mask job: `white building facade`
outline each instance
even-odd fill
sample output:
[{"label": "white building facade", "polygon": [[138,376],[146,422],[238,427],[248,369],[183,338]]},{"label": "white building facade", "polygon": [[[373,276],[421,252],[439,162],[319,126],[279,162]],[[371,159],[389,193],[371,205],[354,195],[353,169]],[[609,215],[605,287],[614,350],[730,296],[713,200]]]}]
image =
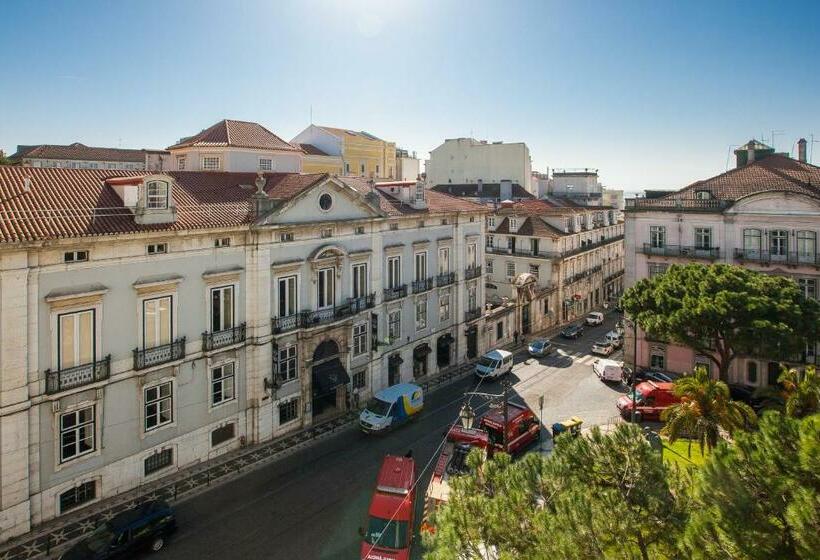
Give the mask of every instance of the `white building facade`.
[{"label": "white building facade", "polygon": [[442,144],[430,152],[430,158],[426,163],[425,171],[428,183],[433,186],[449,184],[475,184],[480,180],[485,183],[499,183],[504,180],[519,184],[530,192],[532,188],[532,165],[529,149],[524,142],[511,143],[479,141],[472,138],[447,139]]}]

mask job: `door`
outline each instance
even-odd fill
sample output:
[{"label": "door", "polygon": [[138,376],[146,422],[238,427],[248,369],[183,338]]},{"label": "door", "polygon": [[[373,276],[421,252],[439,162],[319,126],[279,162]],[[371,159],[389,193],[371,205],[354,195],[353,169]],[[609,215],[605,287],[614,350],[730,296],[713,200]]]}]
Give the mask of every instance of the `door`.
[{"label": "door", "polygon": [[525,335],[530,333],[530,303],[526,303],[522,308],[522,333]]},{"label": "door", "polygon": [[472,327],[466,332],[467,352],[467,358],[472,359],[476,358],[477,354],[477,327]]},{"label": "door", "polygon": [[391,386],[400,383],[400,365],[401,363],[400,358],[394,355],[388,359],[388,385]]},{"label": "door", "polygon": [[767,382],[768,386],[775,386],[778,382],[778,378],[780,374],[780,364],[776,362],[769,362],[767,368]]}]

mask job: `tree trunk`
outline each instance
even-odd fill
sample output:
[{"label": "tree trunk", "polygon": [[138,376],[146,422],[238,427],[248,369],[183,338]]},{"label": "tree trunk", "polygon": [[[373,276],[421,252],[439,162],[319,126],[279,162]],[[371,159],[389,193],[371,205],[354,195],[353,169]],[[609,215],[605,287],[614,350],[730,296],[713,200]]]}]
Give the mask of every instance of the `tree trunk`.
[{"label": "tree trunk", "polygon": [[642,560],[649,560],[648,550],[642,534],[639,530],[637,536],[637,543],[639,547],[641,554]]}]

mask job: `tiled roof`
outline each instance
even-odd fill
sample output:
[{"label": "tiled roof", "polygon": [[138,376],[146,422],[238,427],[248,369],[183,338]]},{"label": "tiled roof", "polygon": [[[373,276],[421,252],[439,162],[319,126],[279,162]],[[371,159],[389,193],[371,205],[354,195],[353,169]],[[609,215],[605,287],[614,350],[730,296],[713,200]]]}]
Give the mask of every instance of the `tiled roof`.
[{"label": "tiled roof", "polygon": [[347,129],[317,125],[317,127],[335,136],[342,138],[345,136],[355,136],[362,137],[368,140],[379,141],[383,141],[382,139],[377,137],[374,135],[364,131],[358,131]]},{"label": "tiled roof", "polygon": [[491,234],[508,234],[537,237],[558,237],[567,234],[552,226],[536,216],[530,216],[525,219],[514,233],[509,231],[509,218],[505,218],[496,228]]},{"label": "tiled roof", "polygon": [[[373,189],[380,197],[380,209],[389,215],[394,216],[409,214],[423,214],[457,212],[486,212],[487,210],[484,206],[465,200],[430,190],[425,193],[427,204],[427,209],[414,209],[408,204],[403,203],[398,199],[378,188]],[[368,179],[353,177],[339,177],[338,179],[352,188],[364,194],[372,190]]]},{"label": "tiled roof", "polygon": [[[146,150],[136,149],[127,149],[100,147],[90,147],[77,142],[69,145],[46,145],[18,146],[18,151],[9,158],[14,161],[18,161],[24,158],[67,160],[94,161],[128,162],[145,163]],[[160,151],[150,150],[151,153],[163,153]]]},{"label": "tiled roof", "polygon": [[207,147],[230,147],[296,151],[301,151],[301,149],[285,141],[258,123],[232,120],[223,120],[193,136],[184,139],[167,149],[173,149],[196,146]]},{"label": "tiled roof", "polygon": [[[470,197],[491,198],[496,199],[500,198],[500,183],[484,183],[482,186],[482,191],[480,195],[478,193],[478,188],[477,184],[451,184],[440,184],[433,187],[433,190],[459,197]],[[532,199],[536,198],[518,183],[512,183],[511,196],[516,199],[521,198]]]},{"label": "tiled roof", "polygon": [[502,205],[497,208],[496,213],[500,215],[508,215],[506,214],[535,216],[542,215],[562,215],[582,213],[596,210],[606,210],[606,207],[588,207],[566,206],[557,206],[553,202],[542,199],[535,199],[531,200],[523,200]]},{"label": "tiled roof", "polygon": [[314,145],[312,144],[299,144],[299,145],[303,152],[309,155],[325,156],[329,156],[331,154],[328,154]]}]

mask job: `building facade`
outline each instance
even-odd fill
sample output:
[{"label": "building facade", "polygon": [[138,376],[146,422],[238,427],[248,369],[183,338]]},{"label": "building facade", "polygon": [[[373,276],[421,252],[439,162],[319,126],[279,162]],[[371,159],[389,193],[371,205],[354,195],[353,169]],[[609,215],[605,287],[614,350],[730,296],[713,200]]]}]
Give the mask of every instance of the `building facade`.
[{"label": "building facade", "polygon": [[[367,132],[315,125],[311,124],[304,130],[291,140],[292,144],[308,144],[325,154],[342,160],[342,175],[362,177],[373,179],[396,179],[396,143],[383,140]],[[334,173],[336,161],[318,158],[313,168],[318,172]]]},{"label": "building facade", "polygon": [[0,233],[0,433],[0,530],[5,540],[34,526],[241,446],[309,425],[321,416],[345,409],[386,385],[427,375],[482,351],[478,334],[482,325],[484,208],[416,185],[390,184],[374,188],[364,180],[284,173],[174,171],[158,173],[0,166],[2,229]]},{"label": "building facade", "polygon": [[325,152],[311,144],[298,144],[304,153],[302,165],[302,171],[305,173],[328,173],[332,175],[344,175],[344,163],[341,155],[332,155]]},{"label": "building facade", "polygon": [[[626,208],[626,275],[628,287],[641,279],[663,273],[670,265],[697,262],[706,264],[721,263],[740,265],[762,273],[788,276],[796,281],[806,297],[817,298],[820,281],[820,252],[817,245],[820,232],[820,168],[806,163],[804,148],[798,161],[774,152],[767,146],[753,141],[736,151],[738,166],[726,173],[697,182],[678,191],[654,198],[627,199]],[[637,331],[637,366],[687,373],[700,364],[717,373],[706,356],[698,355],[691,349],[648,338],[642,331]],[[756,356],[741,356],[734,360],[726,381],[757,387],[775,384],[779,372],[779,363]],[[785,357],[784,361],[800,364],[817,364],[820,345],[809,343],[801,356]],[[628,363],[634,359],[633,342],[626,344]]]},{"label": "building facade", "polygon": [[527,192],[532,192],[532,165],[529,149],[524,142],[511,143],[479,141],[472,138],[447,139],[442,144],[430,152],[430,158],[426,164],[425,170],[428,183],[433,186],[451,184],[477,184],[480,179],[486,184],[507,181],[521,185]]},{"label": "building facade", "polygon": [[160,171],[168,168],[169,160],[169,153],[163,150],[129,149],[98,147],[90,147],[77,142],[69,145],[46,145],[18,146],[17,152],[8,159],[23,166],[50,168],[126,170],[137,170]]},{"label": "building facade", "polygon": [[414,181],[420,178],[421,172],[420,160],[416,156],[416,152],[411,153],[404,149],[400,148],[396,150],[396,180],[401,181]]}]

